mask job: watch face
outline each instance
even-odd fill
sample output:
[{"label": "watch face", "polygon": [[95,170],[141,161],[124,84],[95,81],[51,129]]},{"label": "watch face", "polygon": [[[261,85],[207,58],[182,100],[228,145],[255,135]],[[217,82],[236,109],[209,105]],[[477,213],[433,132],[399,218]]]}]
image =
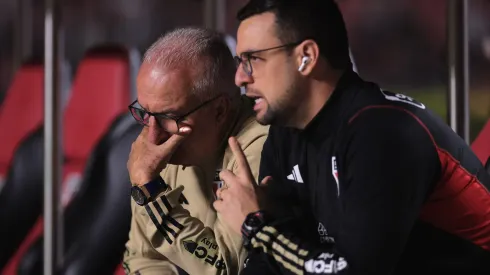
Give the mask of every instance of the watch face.
[{"label": "watch face", "polygon": [[143,192],[139,187],[135,186],[133,186],[131,190],[131,195],[133,199],[138,205],[142,205],[146,204],[146,201],[147,199]]},{"label": "watch face", "polygon": [[248,215],[245,221],[242,225],[241,232],[243,236],[247,239],[256,234],[259,229],[263,226],[264,222],[263,215],[259,212],[255,213],[252,213]]},{"label": "watch face", "polygon": [[248,224],[249,226],[254,227],[260,226],[262,224],[262,220],[258,217],[255,215],[254,215],[249,219]]}]

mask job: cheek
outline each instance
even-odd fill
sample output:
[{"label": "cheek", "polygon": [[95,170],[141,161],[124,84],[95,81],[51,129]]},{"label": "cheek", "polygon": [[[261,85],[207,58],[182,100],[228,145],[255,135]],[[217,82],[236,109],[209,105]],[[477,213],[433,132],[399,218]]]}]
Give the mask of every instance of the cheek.
[{"label": "cheek", "polygon": [[256,86],[258,90],[265,95],[266,99],[272,100],[276,98],[284,91],[289,87],[292,80],[291,76],[292,74],[289,68],[284,65],[275,64],[271,64],[270,68],[267,71],[267,75],[263,78],[260,79],[260,85]]},{"label": "cheek", "polygon": [[187,139],[192,140],[192,144],[201,144],[205,143],[213,136],[216,129],[216,125],[215,118],[209,113],[203,112],[199,114],[195,114],[198,115],[189,123],[192,128],[192,135]]},{"label": "cheek", "polygon": [[208,154],[212,146],[214,146],[212,136],[213,138],[214,128],[210,128],[206,129],[200,128],[195,131],[185,140],[185,144],[183,143],[184,150],[182,150],[182,154],[191,154],[201,156],[204,154]]}]

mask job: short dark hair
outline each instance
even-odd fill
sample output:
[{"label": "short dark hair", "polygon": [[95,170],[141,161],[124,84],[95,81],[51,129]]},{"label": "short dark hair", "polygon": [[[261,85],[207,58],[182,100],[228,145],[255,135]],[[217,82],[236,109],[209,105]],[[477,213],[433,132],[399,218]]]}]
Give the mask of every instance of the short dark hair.
[{"label": "short dark hair", "polygon": [[252,16],[268,12],[272,12],[276,18],[276,30],[278,38],[284,43],[291,43],[298,42],[305,39],[312,39],[318,44],[321,56],[325,58],[334,69],[347,69],[352,68],[349,52],[349,46],[346,28],[342,15],[335,1],[331,0],[250,0],[237,14],[237,18],[240,22]]}]

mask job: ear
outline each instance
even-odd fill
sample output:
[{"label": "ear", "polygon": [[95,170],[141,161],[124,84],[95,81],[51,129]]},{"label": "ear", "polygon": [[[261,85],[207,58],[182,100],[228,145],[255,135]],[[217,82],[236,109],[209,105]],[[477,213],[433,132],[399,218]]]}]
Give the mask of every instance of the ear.
[{"label": "ear", "polygon": [[[299,73],[306,76],[310,74],[315,67],[318,62],[320,52],[318,45],[314,40],[309,39],[302,42],[297,48],[297,64],[299,69],[300,67]],[[304,62],[306,56],[308,61],[305,64]]]}]

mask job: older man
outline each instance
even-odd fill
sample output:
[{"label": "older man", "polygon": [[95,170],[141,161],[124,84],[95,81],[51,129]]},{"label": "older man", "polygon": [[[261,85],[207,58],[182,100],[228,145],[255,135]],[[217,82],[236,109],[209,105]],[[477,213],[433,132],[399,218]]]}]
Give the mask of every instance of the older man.
[{"label": "older man", "polygon": [[252,173],[257,179],[260,153],[269,128],[255,122],[252,108],[253,102],[241,96],[239,90],[234,84],[235,65],[229,50],[220,35],[208,30],[192,28],[185,28],[172,31],[154,43],[146,53],[137,80],[137,100],[129,107],[136,120],[145,126],[133,145],[128,164],[132,186],[132,223],[123,264],[128,274],[178,274],[176,265],[190,274],[238,274],[245,258],[241,236],[222,223],[212,206],[216,190],[222,183],[217,175],[222,168],[236,171],[237,167],[234,157],[227,143],[229,136],[236,136],[250,164]]}]

